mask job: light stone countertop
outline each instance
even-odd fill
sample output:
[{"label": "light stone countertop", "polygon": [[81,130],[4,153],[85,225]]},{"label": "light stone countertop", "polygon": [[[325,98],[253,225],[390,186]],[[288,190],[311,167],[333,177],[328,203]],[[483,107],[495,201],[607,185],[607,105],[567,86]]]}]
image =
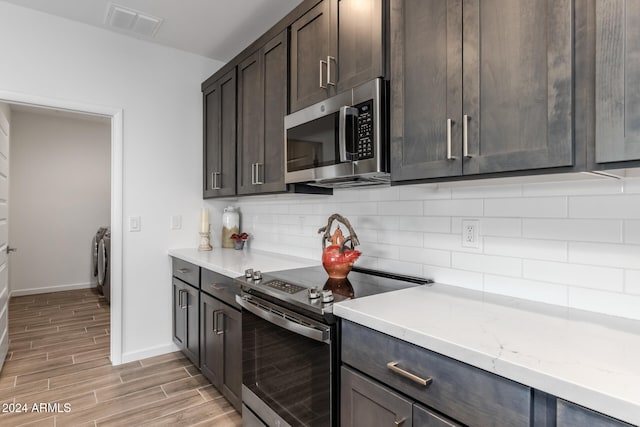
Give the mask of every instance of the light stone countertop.
[{"label": "light stone countertop", "polygon": [[341,302],[335,305],[334,314],[343,318],[433,351],[633,424],[640,425],[640,321],[630,320],[462,289],[436,284],[430,287],[423,286]]},{"label": "light stone countertop", "polygon": [[179,249],[169,249],[168,254],[212,271],[231,277],[235,277],[243,275],[245,270],[249,268],[266,272],[320,265],[320,261],[307,259],[261,251],[245,249],[241,250],[222,248],[215,248],[211,251],[199,251],[195,248],[181,248]]}]

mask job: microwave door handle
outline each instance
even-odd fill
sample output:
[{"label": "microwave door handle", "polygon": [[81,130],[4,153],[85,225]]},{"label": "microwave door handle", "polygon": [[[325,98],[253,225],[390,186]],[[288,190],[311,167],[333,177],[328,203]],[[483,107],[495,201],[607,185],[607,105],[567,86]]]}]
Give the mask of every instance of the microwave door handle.
[{"label": "microwave door handle", "polygon": [[[339,158],[340,162],[352,161],[351,156],[347,156],[347,116],[351,116],[355,119],[358,115],[358,109],[353,107],[345,106],[341,106],[339,114],[339,133],[338,137],[339,153]],[[354,135],[351,135],[350,139],[352,144],[349,148],[353,151]],[[352,154],[351,150],[348,154]]]}]

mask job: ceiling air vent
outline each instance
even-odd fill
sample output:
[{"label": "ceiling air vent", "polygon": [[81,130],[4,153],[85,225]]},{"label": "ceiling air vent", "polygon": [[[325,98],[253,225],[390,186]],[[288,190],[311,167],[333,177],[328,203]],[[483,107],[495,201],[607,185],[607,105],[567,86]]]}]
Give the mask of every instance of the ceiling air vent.
[{"label": "ceiling air vent", "polygon": [[112,27],[146,37],[154,37],[162,22],[162,19],[122,6],[110,3],[108,7],[105,19],[105,24]]}]

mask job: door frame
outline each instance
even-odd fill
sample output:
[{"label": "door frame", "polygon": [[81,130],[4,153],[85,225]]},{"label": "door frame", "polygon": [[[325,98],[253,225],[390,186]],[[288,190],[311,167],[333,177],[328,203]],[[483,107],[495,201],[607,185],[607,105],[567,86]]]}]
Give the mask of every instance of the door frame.
[{"label": "door frame", "polygon": [[123,283],[122,260],[123,248],[123,108],[98,105],[0,90],[0,102],[11,104],[21,104],[80,113],[105,116],[111,118],[111,225],[111,255],[110,272],[111,276],[110,357],[112,365],[118,365],[122,363],[123,314],[122,309]]}]

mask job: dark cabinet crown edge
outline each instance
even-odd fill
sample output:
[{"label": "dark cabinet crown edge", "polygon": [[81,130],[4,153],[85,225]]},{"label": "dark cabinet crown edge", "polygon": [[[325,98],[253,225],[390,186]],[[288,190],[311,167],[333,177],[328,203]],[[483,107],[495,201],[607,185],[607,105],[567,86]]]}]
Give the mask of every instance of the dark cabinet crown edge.
[{"label": "dark cabinet crown edge", "polygon": [[288,14],[266,32],[237,55],[231,59],[210,77],[203,82],[200,89],[204,92],[220,77],[235,67],[239,63],[243,61],[284,30],[285,30],[295,21],[306,13],[310,9],[322,0],[304,0]]}]

